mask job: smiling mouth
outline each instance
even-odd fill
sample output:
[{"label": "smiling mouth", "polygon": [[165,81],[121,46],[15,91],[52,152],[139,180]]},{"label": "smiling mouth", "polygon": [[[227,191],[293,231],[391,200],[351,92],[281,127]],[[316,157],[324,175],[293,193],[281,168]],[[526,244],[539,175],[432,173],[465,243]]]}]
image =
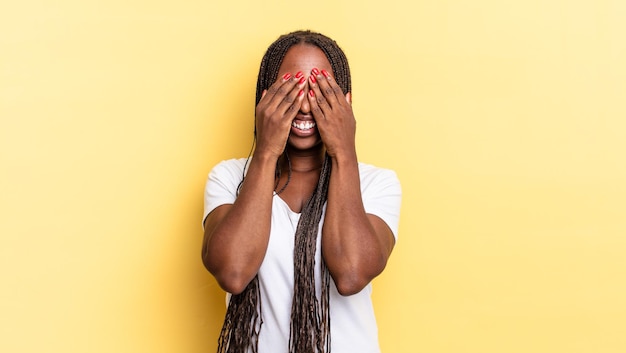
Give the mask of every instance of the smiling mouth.
[{"label": "smiling mouth", "polygon": [[315,127],[316,125],[317,124],[313,121],[304,121],[298,122],[294,120],[291,125],[291,126],[304,131],[309,130]]}]

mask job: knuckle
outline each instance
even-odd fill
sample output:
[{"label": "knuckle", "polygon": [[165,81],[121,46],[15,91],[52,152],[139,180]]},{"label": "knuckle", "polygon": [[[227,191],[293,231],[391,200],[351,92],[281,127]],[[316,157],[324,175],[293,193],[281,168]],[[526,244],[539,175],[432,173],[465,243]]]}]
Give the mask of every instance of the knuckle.
[{"label": "knuckle", "polygon": [[314,116],[315,115],[321,115],[322,113],[322,109],[318,106],[311,108],[311,110]]},{"label": "knuckle", "polygon": [[262,110],[262,115],[266,117],[271,117],[274,112],[272,109],[266,108]]}]

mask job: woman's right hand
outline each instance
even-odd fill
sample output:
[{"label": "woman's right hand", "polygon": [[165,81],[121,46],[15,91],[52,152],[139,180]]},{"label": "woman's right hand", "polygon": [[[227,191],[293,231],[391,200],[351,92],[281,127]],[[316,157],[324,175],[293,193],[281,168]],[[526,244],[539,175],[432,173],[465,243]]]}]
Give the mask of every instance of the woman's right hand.
[{"label": "woman's right hand", "polygon": [[285,74],[267,90],[264,91],[262,97],[257,106],[255,112],[255,117],[257,145],[255,153],[267,154],[267,157],[278,158],[284,151],[291,127],[291,123],[298,112],[302,103],[304,96],[304,87],[307,81],[302,72],[298,72],[294,77],[289,73]]}]

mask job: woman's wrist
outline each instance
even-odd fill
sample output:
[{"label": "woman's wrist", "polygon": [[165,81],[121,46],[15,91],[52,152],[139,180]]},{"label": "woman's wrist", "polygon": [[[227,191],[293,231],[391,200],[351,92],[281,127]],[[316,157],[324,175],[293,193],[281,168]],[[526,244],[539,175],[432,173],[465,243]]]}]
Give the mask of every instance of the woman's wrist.
[{"label": "woman's wrist", "polygon": [[344,165],[357,163],[358,159],[357,158],[356,148],[352,148],[350,149],[343,150],[330,154],[329,152],[329,155],[331,158],[334,164]]},{"label": "woman's wrist", "polygon": [[271,151],[257,148],[253,153],[252,158],[252,160],[255,160],[263,164],[268,163],[274,165],[276,164],[281,155]]}]

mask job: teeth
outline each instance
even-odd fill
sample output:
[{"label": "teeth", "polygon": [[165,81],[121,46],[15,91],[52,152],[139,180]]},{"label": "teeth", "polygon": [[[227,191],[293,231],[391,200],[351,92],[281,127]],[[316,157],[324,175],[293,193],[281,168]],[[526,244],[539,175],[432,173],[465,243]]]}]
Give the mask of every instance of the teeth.
[{"label": "teeth", "polygon": [[308,130],[316,126],[316,123],[312,121],[306,121],[299,123],[296,122],[296,121],[292,121],[292,126],[301,130]]}]

